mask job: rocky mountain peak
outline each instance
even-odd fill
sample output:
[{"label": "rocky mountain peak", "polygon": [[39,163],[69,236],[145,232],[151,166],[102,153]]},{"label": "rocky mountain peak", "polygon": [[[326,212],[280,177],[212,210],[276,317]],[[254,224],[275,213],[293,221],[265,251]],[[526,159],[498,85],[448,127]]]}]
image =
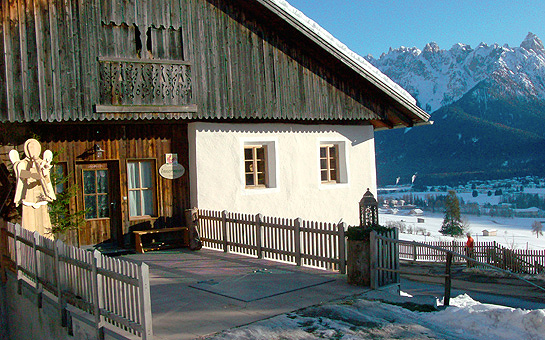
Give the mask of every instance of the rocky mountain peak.
[{"label": "rocky mountain peak", "polygon": [[533,51],[536,53],[541,54],[545,54],[545,48],[541,39],[531,32],[530,31],[524,40],[520,45],[520,47],[528,51]]},{"label": "rocky mountain peak", "polygon": [[476,48],[460,43],[453,45],[450,50],[441,50],[436,42],[427,43],[422,52],[415,47],[411,48],[401,47],[382,54],[378,60],[368,55],[367,60],[414,96],[422,108],[431,113],[440,108],[456,101],[482,81],[488,80],[500,87],[502,95],[514,97],[528,96],[532,99],[545,100],[545,49],[541,40],[534,33],[529,33],[519,47],[512,48],[506,45],[480,43]]}]

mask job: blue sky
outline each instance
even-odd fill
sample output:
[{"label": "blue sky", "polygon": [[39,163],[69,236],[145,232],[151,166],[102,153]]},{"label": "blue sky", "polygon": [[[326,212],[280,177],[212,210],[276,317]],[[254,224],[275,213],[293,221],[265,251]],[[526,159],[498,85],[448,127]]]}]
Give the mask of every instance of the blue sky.
[{"label": "blue sky", "polygon": [[395,48],[402,46],[422,48],[429,42],[434,41],[443,49],[449,49],[456,43],[460,42],[475,47],[481,42],[489,44],[497,43],[501,45],[507,43],[510,47],[519,46],[529,31],[536,34],[541,40],[545,40],[545,1],[521,0],[471,0],[299,0],[286,0],[293,6],[315,21],[355,52],[363,56],[370,54],[377,58],[390,47]]}]

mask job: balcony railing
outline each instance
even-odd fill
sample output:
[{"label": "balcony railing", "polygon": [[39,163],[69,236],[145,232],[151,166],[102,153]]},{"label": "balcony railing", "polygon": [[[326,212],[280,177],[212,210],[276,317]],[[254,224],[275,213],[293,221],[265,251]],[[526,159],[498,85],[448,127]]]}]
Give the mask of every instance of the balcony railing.
[{"label": "balcony railing", "polygon": [[97,105],[97,112],[131,112],[166,111],[161,107],[168,107],[168,111],[194,111],[194,106],[192,92],[191,66],[189,62],[168,60],[154,60],[100,57],[99,60],[100,83],[99,87],[100,91],[99,105]]}]

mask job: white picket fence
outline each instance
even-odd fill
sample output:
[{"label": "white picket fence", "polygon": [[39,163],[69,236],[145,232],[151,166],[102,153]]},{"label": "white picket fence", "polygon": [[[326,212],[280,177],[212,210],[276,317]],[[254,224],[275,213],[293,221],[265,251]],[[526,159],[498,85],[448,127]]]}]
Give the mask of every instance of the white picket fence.
[{"label": "white picket fence", "polygon": [[218,211],[198,210],[199,229],[203,245],[208,248],[285,262],[331,270],[335,270],[345,273],[346,269],[345,231],[347,227],[345,223],[336,224],[306,221],[299,218],[293,219],[270,217],[265,217],[260,214],[254,215]]},{"label": "white picket fence", "polygon": [[44,290],[56,296],[64,321],[66,317],[66,304],[70,304],[83,310],[93,316],[99,339],[104,324],[107,323],[147,340],[153,338],[150,295],[149,272],[148,264],[141,264],[102,255],[98,250],[93,252],[67,245],[60,241],[54,241],[43,237],[36,232],[31,232],[17,225],[8,223],[2,234],[2,257],[8,259],[9,264],[15,271],[19,284],[19,291],[24,280],[33,287],[38,295],[39,307],[41,307],[41,298]]}]

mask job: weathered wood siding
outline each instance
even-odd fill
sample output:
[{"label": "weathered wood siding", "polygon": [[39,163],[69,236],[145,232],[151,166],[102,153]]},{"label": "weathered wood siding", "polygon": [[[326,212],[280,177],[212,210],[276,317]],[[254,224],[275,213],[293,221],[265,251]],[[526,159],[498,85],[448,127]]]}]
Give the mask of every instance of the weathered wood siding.
[{"label": "weathered wood siding", "polygon": [[[56,162],[66,162],[69,178],[69,183],[78,185],[78,196],[82,196],[81,179],[76,167],[81,164],[114,163],[114,170],[118,169],[117,188],[110,188],[110,192],[119,190],[121,209],[109,219],[117,218],[120,220],[111,222],[118,228],[112,236],[117,242],[128,241],[128,235],[135,224],[153,225],[158,218],[170,220],[165,222],[161,221],[161,225],[170,224],[178,226],[184,223],[184,210],[190,208],[189,195],[189,176],[187,172],[181,177],[173,180],[161,177],[158,172],[159,167],[165,163],[165,153],[178,153],[178,161],[184,168],[189,169],[187,131],[187,124],[104,124],[44,124],[32,125],[27,134],[37,134],[42,145],[42,150],[49,149],[54,152]],[[156,217],[130,219],[128,203],[123,197],[128,197],[127,170],[127,160],[155,160]],[[95,240],[100,239],[100,233],[105,233],[98,222],[94,230],[83,229],[78,236],[79,242],[71,239],[71,243],[88,244],[95,244]],[[100,159],[95,153],[89,152],[96,143],[105,151]],[[74,199],[70,208],[82,210],[82,201]],[[22,153],[22,144],[16,147]]]},{"label": "weathered wood siding", "polygon": [[0,59],[2,81],[0,85],[0,120],[17,122],[32,121],[71,121],[117,119],[200,119],[321,120],[377,120],[397,110],[385,94],[375,89],[348,67],[327,53],[258,2],[206,0],[88,0],[46,1],[42,0],[2,0],[2,20],[0,47],[4,57]]}]

